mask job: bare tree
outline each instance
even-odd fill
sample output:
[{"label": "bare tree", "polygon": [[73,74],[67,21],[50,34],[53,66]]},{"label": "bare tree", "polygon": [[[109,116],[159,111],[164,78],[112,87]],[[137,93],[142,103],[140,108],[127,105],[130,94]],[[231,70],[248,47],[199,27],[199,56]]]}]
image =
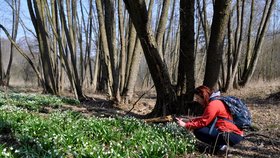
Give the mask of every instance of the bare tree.
[{"label": "bare tree", "polygon": [[163,37],[165,33],[167,20],[170,3],[170,0],[164,0],[163,3],[163,7],[161,12],[161,16],[160,16],[158,28],[157,27],[156,39],[159,51],[163,59],[164,55],[163,48],[164,45],[163,44],[164,41],[163,40],[164,38]]},{"label": "bare tree", "polygon": [[99,53],[105,53],[100,55],[102,56],[99,57],[103,58],[104,62],[103,67],[104,67],[103,71],[105,76],[104,76],[107,81],[106,82],[108,90],[109,97],[110,96],[112,96],[113,90],[113,78],[111,62],[107,37],[105,25],[105,21],[103,13],[102,5],[101,0],[96,0],[96,7],[98,15],[99,26],[100,34],[101,41],[100,41],[102,45],[102,51]]},{"label": "bare tree", "polygon": [[150,116],[157,116],[166,115],[171,113],[175,113],[175,108],[174,101],[176,101],[176,96],[174,91],[172,87],[168,72],[167,67],[163,61],[158,50],[155,38],[152,33],[151,27],[148,22],[148,13],[146,7],[145,0],[140,0],[134,1],[124,0],[131,19],[136,29],[138,35],[140,39],[144,53],[151,75],[154,82],[157,94],[157,101],[154,110],[150,114]]},{"label": "bare tree", "polygon": [[119,89],[122,91],[124,87],[125,81],[125,72],[126,52],[125,37],[124,20],[123,5],[122,0],[118,0],[118,9],[119,29],[120,43],[121,45],[120,50],[120,54],[119,71]]},{"label": "bare tree", "polygon": [[58,86],[54,75],[54,63],[53,65],[50,53],[51,55],[50,43],[47,31],[48,30],[47,25],[46,18],[45,5],[44,1],[38,0],[40,1],[28,0],[27,2],[29,11],[34,28],[35,29],[39,45],[40,53],[41,60],[42,64],[44,79],[44,88],[45,92],[53,94],[59,94],[58,90]]},{"label": "bare tree", "polygon": [[[187,100],[185,101],[192,101],[193,97],[193,93],[192,92],[195,87],[194,73],[195,69],[195,61],[194,46],[195,42],[194,38],[195,34],[194,29],[194,7],[195,1],[193,0],[181,0],[180,3],[180,52],[178,70],[177,92],[177,95],[181,97],[181,101]],[[182,104],[180,109],[184,109]]]},{"label": "bare tree", "polygon": [[[13,0],[10,2],[6,0],[4,1],[11,7],[12,11],[12,34],[11,36],[12,40],[16,42],[18,31],[19,19],[20,7],[21,5],[20,0]],[[10,56],[8,61],[8,65],[7,66],[6,71],[0,74],[1,75],[1,79],[0,84],[1,85],[9,86],[10,77],[10,73],[13,60],[14,48],[14,46],[11,42],[10,47]],[[3,68],[2,59],[0,60],[1,64],[1,69],[4,70]]]},{"label": "bare tree", "polygon": [[[12,37],[4,26],[0,24],[0,27],[4,32],[13,46],[17,49],[20,54],[25,58],[32,68],[36,74],[39,80],[39,81],[43,82],[42,76],[41,76],[39,71],[32,60],[28,57],[28,56],[18,45],[12,38]],[[0,47],[1,49],[1,45]]]},{"label": "bare tree", "polygon": [[223,53],[224,39],[225,31],[227,24],[230,11],[231,1],[232,0],[216,0],[214,6],[214,11],[213,20],[211,28],[211,33],[208,50],[207,51],[207,57],[205,75],[203,84],[209,87],[213,88],[217,85],[219,77],[222,60]]},{"label": "bare tree", "polygon": [[[260,55],[261,49],[263,42],[265,36],[264,36],[267,30],[270,18],[275,5],[275,0],[270,0],[272,1],[267,0],[264,9],[263,14],[258,30],[255,42],[252,53],[252,55],[249,61],[248,66],[246,66],[243,72],[243,74],[239,83],[240,86],[245,86],[250,80],[251,79],[255,69],[256,69],[257,62]],[[246,52],[249,54],[251,53]],[[250,51],[249,49],[248,51]]]}]

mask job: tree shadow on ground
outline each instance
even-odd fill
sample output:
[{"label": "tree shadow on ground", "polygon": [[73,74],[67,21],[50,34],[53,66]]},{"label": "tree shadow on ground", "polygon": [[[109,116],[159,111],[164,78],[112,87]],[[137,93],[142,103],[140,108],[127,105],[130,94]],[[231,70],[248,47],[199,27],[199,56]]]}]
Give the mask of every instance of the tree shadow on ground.
[{"label": "tree shadow on ground", "polygon": [[75,105],[64,105],[62,106],[62,110],[70,110],[78,112],[86,116],[103,117],[120,117],[129,116],[138,118],[142,118],[144,116],[133,112],[124,111],[122,108],[117,106],[113,101],[104,99],[96,98],[93,100],[89,100],[82,102],[81,103],[79,106]]},{"label": "tree shadow on ground", "polygon": [[249,104],[257,104],[262,105],[267,104],[265,105],[270,104],[277,106],[280,105],[280,92],[276,92],[278,93],[273,93],[271,94],[267,97],[263,99],[261,99],[258,97],[251,97],[246,99],[246,103]]},{"label": "tree shadow on ground", "polygon": [[252,135],[250,136],[245,138],[241,144],[236,145],[233,149],[231,153],[232,154],[236,156],[247,157],[262,157],[266,158],[275,157],[280,157],[280,150],[279,148],[280,142],[279,140],[275,140],[266,136],[262,135]]}]

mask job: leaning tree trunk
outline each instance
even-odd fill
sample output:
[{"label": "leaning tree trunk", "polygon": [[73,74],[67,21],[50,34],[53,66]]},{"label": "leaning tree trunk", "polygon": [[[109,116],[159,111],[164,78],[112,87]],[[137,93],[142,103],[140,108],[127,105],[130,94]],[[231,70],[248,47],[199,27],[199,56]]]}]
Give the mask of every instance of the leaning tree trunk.
[{"label": "leaning tree trunk", "polygon": [[206,69],[203,84],[211,88],[213,88],[217,85],[219,77],[222,61],[224,41],[225,30],[226,28],[229,15],[229,13],[231,6],[231,0],[216,0],[214,6],[214,12],[211,29],[211,33],[208,50],[207,49],[207,54]]},{"label": "leaning tree trunk", "polygon": [[171,84],[166,64],[162,60],[158,50],[155,38],[152,34],[151,27],[148,22],[148,16],[145,1],[143,0],[129,1],[131,0],[124,0],[131,19],[136,29],[137,34],[140,39],[146,60],[153,80],[154,82],[157,94],[157,99],[155,107],[151,113],[147,116],[160,116],[175,113],[176,111],[176,107],[173,102],[176,101],[176,96]]},{"label": "leaning tree trunk", "polygon": [[[40,73],[33,61],[28,57],[26,53],[24,53],[24,52],[12,38],[5,27],[4,26],[0,24],[0,29],[2,29],[8,38],[11,43],[17,50],[20,54],[21,55],[25,58],[30,65],[31,67],[34,71],[38,78],[41,83],[43,83],[44,82],[41,75],[40,74]],[[0,41],[0,49],[1,47],[1,39]],[[1,50],[0,53],[1,55]],[[2,65],[2,62],[1,63]]]}]

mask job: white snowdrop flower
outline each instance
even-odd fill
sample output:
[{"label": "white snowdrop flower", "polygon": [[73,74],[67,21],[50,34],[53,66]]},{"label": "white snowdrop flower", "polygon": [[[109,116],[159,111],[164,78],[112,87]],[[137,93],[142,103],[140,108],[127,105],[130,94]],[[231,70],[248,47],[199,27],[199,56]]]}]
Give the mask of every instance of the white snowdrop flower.
[{"label": "white snowdrop flower", "polygon": [[15,153],[19,153],[20,151],[16,149],[15,152]]},{"label": "white snowdrop flower", "polygon": [[13,150],[13,147],[10,147],[10,150]]},{"label": "white snowdrop flower", "polygon": [[9,153],[7,153],[4,155],[8,157],[12,154],[8,152]]}]

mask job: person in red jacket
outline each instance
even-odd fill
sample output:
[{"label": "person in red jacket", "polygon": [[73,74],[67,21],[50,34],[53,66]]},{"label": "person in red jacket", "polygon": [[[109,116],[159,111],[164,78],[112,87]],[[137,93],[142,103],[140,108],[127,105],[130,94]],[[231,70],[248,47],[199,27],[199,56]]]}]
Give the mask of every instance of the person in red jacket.
[{"label": "person in red jacket", "polygon": [[[214,93],[206,86],[200,86],[195,89],[194,96],[194,100],[204,107],[204,112],[202,116],[192,119],[186,122],[182,121],[182,118],[177,118],[177,123],[181,126],[193,131],[194,134],[197,139],[208,144],[213,148],[215,152],[225,150],[227,147],[227,145],[232,146],[237,145],[242,139],[243,141],[243,136],[244,132],[231,122],[233,119],[229,111],[222,101],[216,100],[211,101],[211,98],[221,94],[219,93]],[[214,120],[217,118],[216,122]]]}]

